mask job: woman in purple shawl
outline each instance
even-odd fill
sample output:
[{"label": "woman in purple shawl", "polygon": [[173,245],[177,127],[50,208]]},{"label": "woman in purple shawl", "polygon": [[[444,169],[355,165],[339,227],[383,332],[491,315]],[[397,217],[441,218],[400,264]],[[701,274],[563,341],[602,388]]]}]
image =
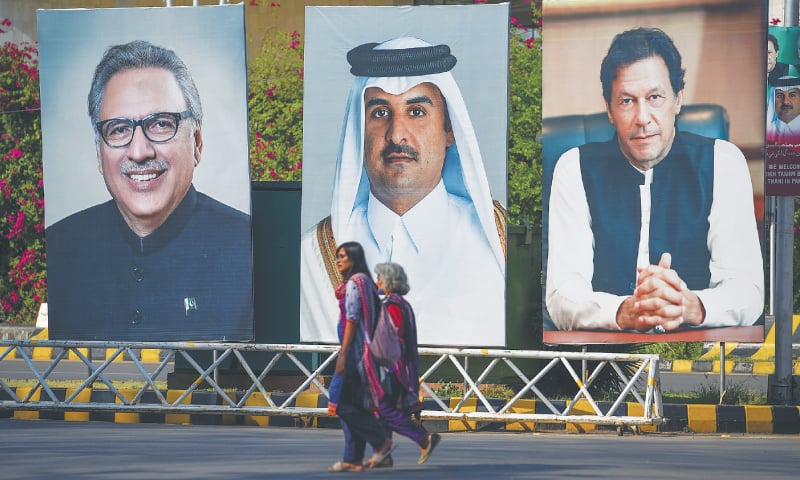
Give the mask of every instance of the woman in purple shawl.
[{"label": "woman in purple shawl", "polygon": [[376,265],[377,286],[385,295],[383,302],[387,304],[387,310],[400,336],[402,355],[395,365],[389,369],[390,386],[380,401],[380,415],[390,429],[396,432],[409,438],[419,445],[420,453],[418,464],[425,463],[440,440],[440,435],[435,433],[429,434],[423,426],[412,419],[412,415],[418,415],[422,408],[419,397],[419,360],[417,346],[417,331],[413,309],[403,296],[410,290],[404,269],[396,263],[383,263]]},{"label": "woman in purple shawl", "polygon": [[392,450],[392,441],[374,412],[384,394],[379,379],[379,368],[368,353],[367,346],[377,316],[379,299],[376,287],[370,275],[361,245],[355,242],[346,242],[338,247],[336,253],[337,268],[344,280],[336,289],[336,295],[339,300],[340,312],[338,331],[341,346],[335,369],[335,374],[331,384],[329,405],[340,418],[345,437],[345,448],[342,460],[329,467],[329,471],[361,471],[364,467],[363,459],[367,442],[371,445],[375,452],[366,464],[371,467],[382,463]]}]

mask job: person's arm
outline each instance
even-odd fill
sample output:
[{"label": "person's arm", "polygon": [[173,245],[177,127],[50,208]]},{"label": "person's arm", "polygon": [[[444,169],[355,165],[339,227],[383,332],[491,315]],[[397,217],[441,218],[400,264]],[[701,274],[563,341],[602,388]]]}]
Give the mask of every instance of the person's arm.
[{"label": "person's arm", "polygon": [[346,319],[339,355],[336,362],[335,372],[340,375],[344,375],[347,354],[355,336],[357,328],[361,328],[360,322],[363,320],[362,315],[360,293],[354,281],[349,281],[346,285],[344,306]]},{"label": "person's arm", "polygon": [[359,326],[357,322],[348,319],[345,324],[344,332],[338,358],[337,359],[335,370],[336,374],[343,376],[345,373],[346,356],[355,335],[356,330]]},{"label": "person's arm", "polygon": [[764,313],[764,283],[763,260],[755,218],[752,185],[746,161],[740,150],[729,142],[717,140],[715,147],[714,197],[709,219],[708,247],[711,254],[710,267],[710,288],[696,291],[705,308],[706,314],[701,326],[711,327],[751,325]]},{"label": "person's arm", "polygon": [[581,176],[578,148],[574,148],[565,153],[558,161],[554,170],[549,207],[548,250],[546,293],[546,304],[554,324],[561,330],[586,329],[598,329],[621,330],[616,321],[616,314],[625,297],[593,291],[591,282],[593,274],[594,254],[591,218]]}]

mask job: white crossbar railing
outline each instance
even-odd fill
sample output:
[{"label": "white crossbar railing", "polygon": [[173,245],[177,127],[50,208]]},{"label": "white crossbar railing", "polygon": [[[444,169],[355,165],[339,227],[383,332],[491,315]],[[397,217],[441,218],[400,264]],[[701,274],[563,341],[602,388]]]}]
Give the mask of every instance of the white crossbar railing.
[{"label": "white crossbar railing", "polygon": [[[330,373],[339,350],[338,346],[326,345],[177,342],[157,343],[2,340],[0,344],[0,409],[139,412],[327,416],[327,408],[296,407],[297,397],[304,392],[315,391],[328,398],[324,372]],[[639,426],[664,423],[657,355],[488,349],[419,348],[422,364],[431,364],[421,376],[421,395],[429,400],[421,415],[426,419],[505,422],[584,423]],[[155,382],[178,356],[188,363],[196,377],[189,387],[170,402]],[[76,358],[88,368],[85,380],[62,400],[53,390],[50,377],[68,357]],[[489,399],[481,390],[499,365],[504,365],[515,377],[516,390],[510,399]],[[24,360],[35,383],[22,398],[4,377],[3,363],[9,364],[12,358]],[[108,375],[123,357],[134,363],[137,373],[127,383],[142,382],[134,395],[124,395]],[[216,373],[228,358],[234,358],[243,371],[249,384],[234,392],[220,386]],[[438,395],[431,384],[452,366],[463,381],[463,393],[453,407],[451,398]],[[566,376],[574,382],[576,393],[567,401],[558,401],[548,397],[540,387],[550,375]],[[286,376],[286,368],[303,381],[287,396],[268,391],[265,384],[283,359],[289,359],[280,364],[280,373]],[[591,393],[594,383],[602,376],[612,375],[620,387],[611,393],[613,402],[598,402]],[[77,401],[99,383],[114,394],[111,402]],[[197,405],[185,402],[199,389],[213,390],[218,397],[217,405]],[[158,362],[142,362],[142,353],[144,349],[160,351]],[[33,349],[48,348],[53,352],[49,360],[34,360]],[[571,362],[595,362],[592,371],[577,371]],[[266,362],[261,354],[258,363],[247,359],[248,352],[261,352],[272,355]],[[638,403],[640,415],[626,414],[620,406]],[[214,352],[213,361],[205,367],[196,357],[200,351],[205,359],[210,351]],[[95,349],[105,349],[105,359],[97,360],[87,353]],[[531,408],[530,398],[544,407]],[[475,364],[485,364],[475,377]],[[142,400],[148,391],[153,393],[147,403]]]}]

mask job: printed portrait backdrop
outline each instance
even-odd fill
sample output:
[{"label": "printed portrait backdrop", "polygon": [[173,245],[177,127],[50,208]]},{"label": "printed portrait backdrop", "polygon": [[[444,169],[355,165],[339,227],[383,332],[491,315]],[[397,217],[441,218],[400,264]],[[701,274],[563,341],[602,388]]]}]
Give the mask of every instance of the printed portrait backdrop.
[{"label": "printed portrait backdrop", "polygon": [[248,340],[253,338],[252,262],[246,92],[246,62],[243,5],[194,8],[149,8],[37,11],[40,54],[46,237],[47,242],[49,331],[51,339],[143,341],[212,340]]},{"label": "printed portrait backdrop", "polygon": [[411,289],[406,296],[415,311],[419,342],[426,345],[505,346],[505,236],[508,45],[508,4],[494,5],[393,7],[306,7],[303,168],[300,337],[302,341],[337,342],[338,302],[335,291],[342,279],[334,258],[337,245],[352,240],[362,245],[371,274],[378,263],[390,261],[403,265]]},{"label": "printed portrait backdrop", "polygon": [[[659,2],[641,1],[622,6],[612,2],[544,1],[543,66],[543,236],[544,342],[578,344],[689,341],[762,341],[764,336],[763,190],[765,19],[761,1],[709,7],[682,0],[667,12]],[[729,59],[737,58],[735,74],[731,74]],[[680,62],[670,52],[669,43],[678,51]],[[604,58],[608,69],[600,73]]]}]

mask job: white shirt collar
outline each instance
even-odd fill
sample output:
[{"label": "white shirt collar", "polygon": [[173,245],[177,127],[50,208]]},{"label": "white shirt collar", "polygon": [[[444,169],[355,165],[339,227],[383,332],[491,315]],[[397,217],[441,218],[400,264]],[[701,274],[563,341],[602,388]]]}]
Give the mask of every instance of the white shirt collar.
[{"label": "white shirt collar", "polygon": [[401,221],[414,244],[417,251],[421,252],[428,248],[436,248],[447,236],[448,194],[441,179],[436,187],[418,203],[402,216],[397,215],[382,203],[370,192],[367,210],[367,216],[369,227],[380,251],[385,251],[396,224]]}]

